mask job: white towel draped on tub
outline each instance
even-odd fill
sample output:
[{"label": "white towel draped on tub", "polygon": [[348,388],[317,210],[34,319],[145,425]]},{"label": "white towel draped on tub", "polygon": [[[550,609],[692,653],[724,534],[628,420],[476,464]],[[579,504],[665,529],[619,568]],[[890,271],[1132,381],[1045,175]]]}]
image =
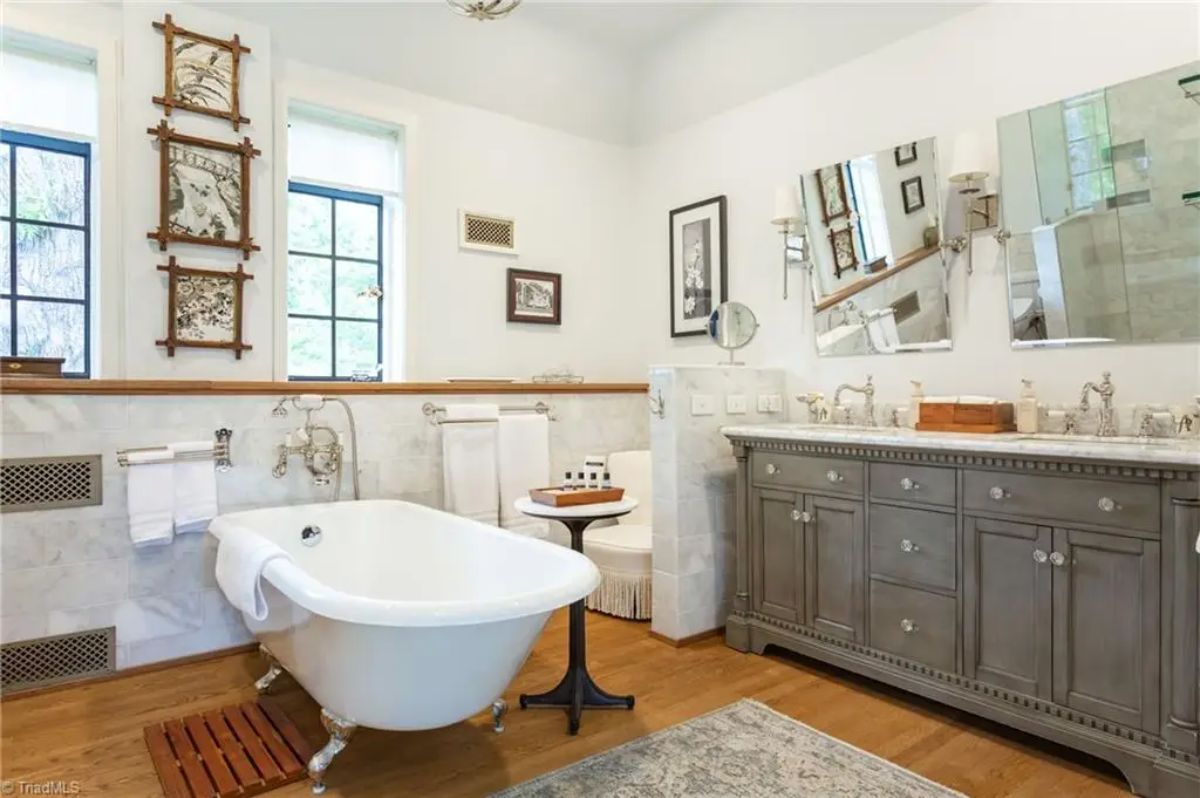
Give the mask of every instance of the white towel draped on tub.
[{"label": "white towel draped on tub", "polygon": [[441,427],[443,456],[443,505],[447,512],[497,526],[499,519],[499,485],[497,469],[497,451],[499,408],[497,404],[452,404],[447,406],[443,418],[443,422],[464,421],[469,423],[443,423]]},{"label": "white towel draped on tub", "polygon": [[549,436],[548,419],[544,413],[500,416],[498,433],[499,491],[500,527],[522,534],[543,539],[549,535],[548,522],[526,516],[515,509],[514,503],[518,498],[527,497],[530,489],[550,486]]},{"label": "white towel draped on tub", "polygon": [[174,478],[174,465],[169,459],[170,451],[149,451],[145,452],[129,452],[128,457],[127,503],[131,538],[135,547],[168,544],[173,540]]},{"label": "white towel draped on tub", "polygon": [[215,569],[216,580],[226,597],[234,607],[259,621],[265,620],[268,613],[267,603],[261,587],[262,572],[269,562],[278,558],[292,559],[283,549],[261,535],[242,528],[234,527],[223,532],[218,547]]},{"label": "white towel draped on tub", "polygon": [[[181,534],[206,531],[211,520],[218,513],[215,464],[213,460],[207,458],[194,460],[179,460],[174,465],[174,524],[176,533]],[[196,441],[171,444],[169,448],[175,455],[198,452],[210,452],[214,449],[212,441]]]}]

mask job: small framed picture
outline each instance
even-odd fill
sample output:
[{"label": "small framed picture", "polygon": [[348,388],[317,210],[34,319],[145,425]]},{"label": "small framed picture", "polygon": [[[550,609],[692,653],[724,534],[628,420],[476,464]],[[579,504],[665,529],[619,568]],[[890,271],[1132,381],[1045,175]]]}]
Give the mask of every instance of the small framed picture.
[{"label": "small framed picture", "polygon": [[252,346],[243,342],[243,286],[245,281],[254,279],[239,263],[235,272],[198,269],[179,266],[172,255],[167,265],[159,265],[157,270],[168,273],[168,329],[166,337],[155,343],[167,349],[168,356],[173,357],[177,347],[224,349],[233,351],[236,359],[241,359],[243,351],[251,350]]},{"label": "small framed picture", "polygon": [[251,53],[250,49],[241,45],[238,35],[226,40],[196,33],[175,25],[170,14],[166,14],[162,22],[154,22],[153,26],[164,33],[164,95],[151,98],[154,103],[163,106],[165,115],[169,116],[175,108],[230,120],[235,131],[250,120],[240,114],[239,89],[240,56]]},{"label": "small framed picture", "polygon": [[816,172],[816,177],[820,198],[823,223],[827,226],[835,219],[850,216],[850,208],[848,203],[842,164],[839,163],[822,168]]},{"label": "small framed picture", "polygon": [[904,144],[896,147],[894,151],[895,165],[900,166],[912,163],[918,160],[918,156],[916,142],[908,144]]},{"label": "small framed picture", "polygon": [[725,300],[727,292],[726,257],[726,197],[718,196],[669,211],[670,245],[670,333],[672,337],[706,335],[708,320],[714,308]]},{"label": "small framed picture", "polygon": [[906,214],[910,214],[925,207],[922,180],[920,176],[916,176],[902,182],[900,186],[902,194],[903,206]]},{"label": "small framed picture", "polygon": [[843,272],[850,270],[857,270],[859,263],[854,244],[854,227],[849,225],[840,229],[829,231],[828,235],[833,255],[835,278],[840,279]]},{"label": "small framed picture", "polygon": [[561,325],[561,275],[556,273],[523,270],[510,268],[507,272],[508,279],[507,294],[507,321],[555,325]]}]

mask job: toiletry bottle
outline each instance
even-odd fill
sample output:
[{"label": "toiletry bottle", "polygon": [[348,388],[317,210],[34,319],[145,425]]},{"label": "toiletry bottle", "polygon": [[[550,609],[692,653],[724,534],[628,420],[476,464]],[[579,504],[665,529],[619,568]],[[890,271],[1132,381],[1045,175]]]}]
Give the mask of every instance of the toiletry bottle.
[{"label": "toiletry bottle", "polygon": [[574,488],[574,484],[572,478],[571,472],[569,470],[565,472],[563,481],[561,487],[564,490],[570,490]]},{"label": "toiletry bottle", "polygon": [[1017,406],[1017,431],[1023,433],[1036,433],[1038,429],[1038,405],[1036,395],[1033,389],[1033,381],[1028,379],[1022,379],[1022,387]]},{"label": "toiletry bottle", "polygon": [[909,426],[915,429],[920,419],[920,406],[924,396],[922,382],[917,380],[911,380],[912,390],[907,417],[907,421]]},{"label": "toiletry bottle", "polygon": [[590,489],[594,489],[598,488],[599,483],[598,476],[597,472],[593,471],[589,473],[589,476],[587,486]]},{"label": "toiletry bottle", "polygon": [[575,487],[582,490],[586,488],[586,482],[585,473],[582,471],[577,472]]},{"label": "toiletry bottle", "polygon": [[601,486],[604,489],[610,489],[613,487],[611,479],[610,473],[606,471],[603,474]]}]

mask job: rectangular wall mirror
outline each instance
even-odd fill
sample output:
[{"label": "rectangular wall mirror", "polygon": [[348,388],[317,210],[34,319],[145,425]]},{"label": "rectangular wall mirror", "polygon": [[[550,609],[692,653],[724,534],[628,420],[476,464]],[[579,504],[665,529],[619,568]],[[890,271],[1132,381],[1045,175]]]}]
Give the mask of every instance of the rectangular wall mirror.
[{"label": "rectangular wall mirror", "polygon": [[939,202],[935,139],[927,138],[832,164],[800,175],[811,262],[815,308],[814,320],[818,354],[825,356],[875,354],[947,349],[951,347],[945,272],[939,241]]},{"label": "rectangular wall mirror", "polygon": [[1011,233],[1007,246],[1011,331],[1014,348],[1087,343],[1174,342],[1200,339],[1200,61],[998,119],[1003,226]]}]

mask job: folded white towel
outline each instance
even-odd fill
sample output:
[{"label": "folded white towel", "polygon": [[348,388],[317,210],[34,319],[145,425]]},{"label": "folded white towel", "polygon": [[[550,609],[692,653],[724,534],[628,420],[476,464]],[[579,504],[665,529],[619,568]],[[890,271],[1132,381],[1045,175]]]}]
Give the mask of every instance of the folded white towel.
[{"label": "folded white towel", "polygon": [[261,584],[262,574],[267,564],[276,559],[292,559],[289,555],[276,544],[258,534],[242,528],[234,527],[223,532],[218,547],[215,569],[217,583],[228,600],[234,607],[258,621],[266,620],[268,608]]},{"label": "folded white towel", "polygon": [[[175,462],[174,489],[174,527],[177,534],[207,531],[210,520],[218,514],[215,465],[211,459],[179,460]],[[194,441],[170,444],[170,448],[174,455],[192,452],[212,452],[213,446],[212,441]]]},{"label": "folded white towel", "polygon": [[446,423],[442,425],[443,471],[443,507],[448,512],[494,525],[499,523],[499,488],[497,464],[497,430],[500,413],[497,404],[453,404],[447,406],[443,421],[465,421],[469,423]]},{"label": "folded white towel", "polygon": [[517,533],[542,539],[548,537],[549,527],[548,522],[527,516],[515,509],[514,503],[518,498],[527,497],[530,489],[549,486],[550,482],[549,434],[548,419],[543,413],[500,416],[498,429],[499,507],[500,526]]},{"label": "folded white towel", "polygon": [[169,544],[173,538],[174,472],[169,449],[144,452],[132,452],[128,454],[127,485],[127,504],[131,540],[136,547]]},{"label": "folded white towel", "polygon": [[975,395],[960,395],[957,401],[961,404],[975,404],[990,405],[999,404],[1001,400],[994,397]]}]

